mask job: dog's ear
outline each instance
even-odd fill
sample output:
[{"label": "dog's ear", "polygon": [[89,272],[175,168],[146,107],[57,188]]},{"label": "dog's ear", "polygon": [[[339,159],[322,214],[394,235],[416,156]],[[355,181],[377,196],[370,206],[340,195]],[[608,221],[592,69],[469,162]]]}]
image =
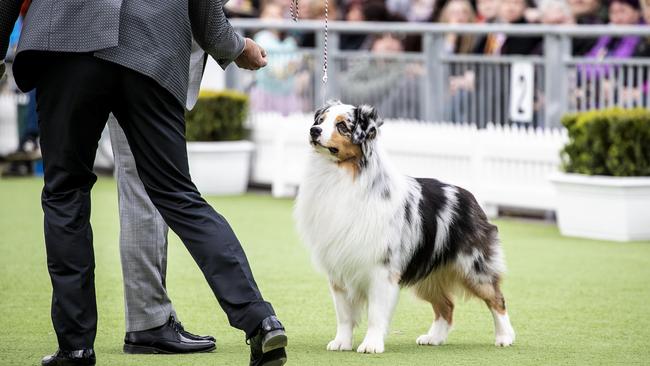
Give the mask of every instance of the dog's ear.
[{"label": "dog's ear", "polygon": [[321,118],[321,117],[326,110],[335,105],[338,105],[343,104],[338,100],[328,100],[325,104],[325,105],[320,108],[316,110],[314,117],[314,124],[318,124],[322,123]]},{"label": "dog's ear", "polygon": [[355,112],[354,128],[352,134],[352,142],[355,144],[360,144],[373,139],[377,136],[378,128],[384,123],[378,116],[377,111],[374,107],[367,105],[361,105],[356,107]]}]

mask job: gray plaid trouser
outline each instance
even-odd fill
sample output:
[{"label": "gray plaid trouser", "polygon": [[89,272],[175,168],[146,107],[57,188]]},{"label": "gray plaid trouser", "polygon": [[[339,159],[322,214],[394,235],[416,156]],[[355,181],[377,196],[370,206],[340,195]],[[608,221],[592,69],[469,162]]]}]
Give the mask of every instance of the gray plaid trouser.
[{"label": "gray plaid trouser", "polygon": [[111,113],[108,123],[115,163],[115,171],[118,187],[120,226],[120,250],[124,287],[126,332],[150,329],[164,324],[172,314],[176,317],[173,307],[166,290],[167,244],[168,228],[147,194],[138,174],[133,156],[125,135],[114,116]]}]

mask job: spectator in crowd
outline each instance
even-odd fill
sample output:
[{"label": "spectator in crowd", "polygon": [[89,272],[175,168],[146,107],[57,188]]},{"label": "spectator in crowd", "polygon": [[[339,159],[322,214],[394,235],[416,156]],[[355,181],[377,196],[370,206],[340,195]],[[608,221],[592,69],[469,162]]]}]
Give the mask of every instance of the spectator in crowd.
[{"label": "spectator in crowd", "polygon": [[[324,20],[325,14],[325,0],[298,0],[298,8],[299,18],[303,20]],[[298,46],[306,48],[312,48],[316,46],[316,41],[314,33],[294,32],[292,34],[297,40]],[[330,21],[338,19],[337,9],[338,9],[336,1],[330,0],[328,3],[328,17]]]},{"label": "spectator in crowd", "polygon": [[[469,0],[449,0],[441,10],[439,19],[440,23],[451,24],[470,24],[476,22],[476,13],[473,6]],[[464,54],[471,53],[475,46],[475,37],[467,34],[462,34],[450,33],[445,36],[445,53],[452,54]],[[473,90],[474,78],[474,73],[470,71],[466,71],[460,74],[452,74],[449,79],[449,87],[452,98],[457,102],[462,95]],[[459,116],[452,116],[453,119]]]},{"label": "spectator in crowd", "polygon": [[[476,22],[476,13],[474,8],[469,0],[448,0],[440,11],[439,22],[447,24],[470,24]],[[452,73],[449,78],[449,90],[452,101],[451,105],[457,105],[466,94],[473,92],[475,77],[474,72],[468,70],[460,73]],[[452,54],[462,54],[471,53],[475,47],[476,41],[474,35],[450,33],[445,36],[445,53]],[[457,112],[455,108],[451,108],[452,113],[451,118],[454,120],[464,121],[467,117],[466,111]]]},{"label": "spectator in crowd", "polygon": [[410,0],[410,5],[408,10],[405,14],[401,14],[407,21],[416,22],[428,22],[434,15],[434,10],[442,5],[439,4],[445,0]]},{"label": "spectator in crowd", "polygon": [[257,18],[260,14],[260,0],[228,0],[224,6],[224,10],[225,9],[229,17],[252,18]]},{"label": "spectator in crowd", "polygon": [[565,0],[541,0],[538,6],[540,13],[540,20],[542,24],[552,25],[575,24],[576,21],[571,8]]},{"label": "spectator in crowd", "polygon": [[650,24],[650,0],[642,0],[641,3],[642,8],[643,12],[643,17],[646,24]]},{"label": "spectator in crowd", "polygon": [[386,0],[386,6],[388,10],[391,14],[397,15],[405,19],[408,19],[408,16],[411,10],[411,0]]},{"label": "spectator in crowd", "polygon": [[[349,21],[379,21],[383,22],[396,20],[396,17],[391,14],[383,0],[368,0],[364,1],[354,0],[349,4],[344,18]],[[344,50],[349,50],[370,49],[375,37],[363,34],[343,34],[340,39],[340,48]]]},{"label": "spectator in crowd", "polygon": [[[601,59],[608,57],[625,58],[639,55],[644,46],[644,40],[638,36],[613,37],[608,35],[599,37],[593,48],[585,55],[590,58]],[[641,12],[641,5],[639,0],[611,0],[609,3],[609,14],[610,24],[615,25],[635,25],[642,24],[643,20]]]},{"label": "spectator in crowd", "polygon": [[[538,6],[540,23],[548,25],[568,25],[575,24],[575,20],[571,8],[565,0],[541,0]],[[532,54],[541,55],[543,54],[544,46],[544,42],[540,40],[537,45],[537,46],[532,52]]]},{"label": "spectator in crowd", "polygon": [[[609,104],[616,102],[625,104],[638,99],[642,89],[646,87],[647,72],[642,68],[630,68],[604,64],[588,64],[578,67],[578,84],[583,86],[576,91],[576,99],[578,104],[586,104],[590,99]],[[647,57],[649,54],[647,41],[639,36],[631,35],[620,37],[606,35],[598,38],[595,44],[585,57],[599,61],[609,58]],[[644,24],[640,0],[609,0],[608,13],[610,24],[615,26]],[[644,83],[637,82],[640,76]]]},{"label": "spectator in crowd", "polygon": [[[354,0],[349,3],[345,12],[344,16],[344,20],[352,22],[356,22],[365,21],[366,19],[364,15],[364,3],[360,0]],[[366,38],[366,35],[360,34],[342,34],[340,40],[340,48],[344,50],[352,50],[361,48]]]},{"label": "spectator in crowd", "polygon": [[603,5],[602,0],[567,0],[568,3],[578,24],[606,24],[608,21],[607,10]]},{"label": "spectator in crowd", "polygon": [[419,95],[417,79],[421,77],[421,69],[415,65],[411,65],[401,60],[391,58],[390,54],[399,53],[405,51],[401,40],[392,34],[383,34],[373,40],[370,51],[380,57],[371,59],[367,58],[352,62],[349,68],[343,71],[339,79],[341,98],[353,104],[373,104],[384,118],[400,117],[405,118],[417,118],[419,105],[417,95]]},{"label": "spectator in crowd", "polygon": [[344,15],[344,21],[359,22],[365,20],[364,13],[364,9],[363,2],[359,0],[355,0],[348,3],[347,8]]},{"label": "spectator in crowd", "polygon": [[[543,41],[539,37],[521,36],[506,36],[505,34],[495,33],[487,36],[480,40],[475,48],[475,53],[480,53],[490,55],[530,55],[539,47],[539,43]],[[502,23],[513,24],[527,24],[528,22],[525,17],[526,10],[534,5],[528,0],[502,0],[499,6],[497,20]]]},{"label": "spectator in crowd", "polygon": [[[602,0],[568,0],[568,3],[571,9],[577,24],[582,25],[587,25],[604,24],[608,23],[607,9],[603,5]],[[590,37],[592,38],[575,38],[572,43],[573,51],[573,56],[583,56],[589,52],[593,48],[597,41],[597,38]]]},{"label": "spectator in crowd", "polygon": [[[255,34],[254,41],[267,51],[270,56],[267,67],[258,71],[256,77],[256,84],[251,91],[251,109],[255,111],[275,111],[285,114],[301,111],[303,106],[301,101],[296,92],[296,77],[300,64],[300,56],[297,52],[297,44],[294,38],[277,31],[263,30]],[[267,0],[263,5],[260,19],[265,20],[281,20],[284,16],[284,9],[280,0]]]},{"label": "spectator in crowd", "polygon": [[[476,14],[469,0],[452,0],[447,2],[443,9],[441,10],[440,23],[451,24],[468,24],[476,22]],[[475,38],[471,35],[450,33],[445,36],[445,53],[471,53],[475,46]]]},{"label": "spectator in crowd", "polygon": [[499,7],[499,0],[476,0],[477,18],[477,23],[490,23],[495,21],[498,15]]},{"label": "spectator in crowd", "polygon": [[[643,18],[643,22],[647,25],[650,25],[650,0],[640,0]],[[644,39],[642,50],[638,50],[637,56],[644,57],[650,57],[650,37]]]},{"label": "spectator in crowd", "polygon": [[[299,0],[298,3],[299,18],[307,20],[320,20],[324,19],[325,11],[325,4],[324,0]],[[333,0],[328,2],[328,7],[329,19],[333,20],[337,19],[337,11],[336,13],[337,6],[337,2]]]}]

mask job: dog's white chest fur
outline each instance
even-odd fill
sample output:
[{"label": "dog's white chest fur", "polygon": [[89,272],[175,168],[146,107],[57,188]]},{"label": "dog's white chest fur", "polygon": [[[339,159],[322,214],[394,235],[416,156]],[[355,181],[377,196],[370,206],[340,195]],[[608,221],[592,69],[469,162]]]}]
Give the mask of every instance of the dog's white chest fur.
[{"label": "dog's white chest fur", "polygon": [[[386,256],[393,244],[400,239],[401,218],[397,214],[398,197],[387,198],[379,196],[376,191],[369,190],[364,177],[353,178],[352,174],[333,163],[315,155],[310,161],[306,177],[300,189],[296,203],[295,216],[298,230],[306,244],[311,250],[314,263],[335,282],[351,290],[365,288],[374,268],[386,261]],[[391,190],[394,196],[399,190]]]}]

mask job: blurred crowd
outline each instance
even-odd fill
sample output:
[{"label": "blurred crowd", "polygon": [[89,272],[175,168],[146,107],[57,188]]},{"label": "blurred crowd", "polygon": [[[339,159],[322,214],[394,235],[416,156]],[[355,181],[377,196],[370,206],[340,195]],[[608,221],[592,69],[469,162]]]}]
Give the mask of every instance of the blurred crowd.
[{"label": "blurred crowd", "polygon": [[[650,0],[329,0],[329,19],[354,22],[370,21],[393,22],[429,22],[460,25],[483,24],[602,25],[622,26],[627,25],[645,25],[650,23]],[[277,32],[266,30],[255,34],[255,40],[273,55],[268,67],[260,71],[252,89],[252,109],[287,113],[311,108],[309,93],[314,82],[313,70],[320,68],[302,57],[298,50],[315,47],[315,35],[303,32]],[[389,116],[417,118],[419,111],[419,79],[424,73],[421,65],[404,63],[400,60],[360,58],[352,62],[345,61],[338,66],[339,97],[346,100],[377,104]],[[442,52],[447,54],[498,55],[542,55],[544,51],[543,37],[520,35],[514,36],[498,33],[479,35],[450,33],[445,35]],[[572,39],[572,56],[597,61],[610,57],[619,58],[650,57],[650,39],[634,35],[622,37],[604,36]],[[376,35],[340,34],[339,49],[351,51],[359,50],[382,55],[422,51],[422,36],[393,32]],[[230,0],[226,7],[232,17],[250,17],[271,20],[291,19],[291,0]],[[448,89],[451,103],[475,92],[479,75],[473,71],[450,72]],[[597,84],[600,91],[611,89],[607,84],[612,69],[605,66],[585,66],[578,69],[583,75],[575,83],[583,86]],[[299,19],[323,20],[325,11],[325,0],[298,0]],[[647,79],[647,71],[640,69],[623,77],[634,79],[635,86],[624,90],[634,97],[647,92],[647,80],[637,83],[638,78]],[[612,93],[598,91],[598,95],[573,94],[574,103],[583,103],[578,100]],[[543,102],[536,90],[536,111],[543,108]]]},{"label": "blurred crowd", "polygon": [[[330,19],[346,21],[427,22],[454,24],[499,23],[506,24],[588,24],[641,25],[650,23],[650,0],[329,0]],[[446,51],[450,53],[473,54],[533,55],[542,53],[541,39],[526,37],[508,37],[498,34],[493,34],[486,37],[475,37],[458,34],[449,34],[446,38]],[[573,46],[574,56],[601,57],[609,55],[620,57],[650,57],[648,41],[639,37],[624,37],[619,39],[607,36],[600,39],[576,39]],[[230,0],[226,7],[232,17],[257,17],[267,19],[286,19],[290,17],[291,0]],[[375,47],[384,48],[390,41],[389,51],[419,51],[421,46],[418,37],[401,37],[387,41],[381,37],[396,38],[392,35],[375,37],[363,35],[348,35],[341,38],[340,48],[346,50],[371,50]],[[300,19],[322,19],[324,15],[324,0],[298,0],[298,11]],[[312,47],[314,42],[313,36],[289,35],[298,47]]]}]

